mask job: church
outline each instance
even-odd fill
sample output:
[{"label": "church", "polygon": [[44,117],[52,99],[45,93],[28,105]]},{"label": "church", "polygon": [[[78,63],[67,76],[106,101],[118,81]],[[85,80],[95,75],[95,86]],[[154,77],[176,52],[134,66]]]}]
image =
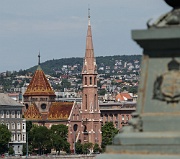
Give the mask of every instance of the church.
[{"label": "church", "polygon": [[88,26],[86,40],[86,48],[85,55],[82,72],[83,85],[82,96],[82,102],[75,102],[77,101],[72,102],[56,101],[55,98],[56,96],[54,91],[51,87],[40,65],[40,54],[39,57],[38,66],[24,94],[23,93],[25,107],[24,112],[24,116],[27,121],[31,121],[35,124],[45,126],[49,128],[55,124],[63,124],[68,126],[68,141],[70,144],[70,149],[74,151],[74,143],[80,140],[82,144],[88,142],[95,144],[96,143],[100,146],[102,141],[101,126],[101,119],[99,106],[98,102],[97,83],[97,68],[94,53],[92,36],[90,20],[90,14],[88,17]]}]

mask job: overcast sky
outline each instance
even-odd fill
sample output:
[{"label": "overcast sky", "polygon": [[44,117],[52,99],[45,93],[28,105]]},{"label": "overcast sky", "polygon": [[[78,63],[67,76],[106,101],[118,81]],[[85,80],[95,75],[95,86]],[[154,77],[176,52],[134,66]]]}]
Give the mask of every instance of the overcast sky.
[{"label": "overcast sky", "polygon": [[12,71],[14,70],[18,71],[21,69],[26,69],[35,65],[37,65],[38,60],[37,58],[39,50],[41,54],[41,62],[53,59],[57,59],[69,57],[83,57],[85,54],[85,44],[88,20],[87,18],[88,14],[88,4],[90,5],[91,13],[91,22],[95,55],[96,56],[141,54],[142,52],[141,48],[131,39],[131,29],[146,29],[146,22],[151,18],[155,19],[161,15],[171,10],[171,8],[165,4],[163,0],[0,0],[0,56],[1,54],[0,63],[0,72],[8,70]]}]

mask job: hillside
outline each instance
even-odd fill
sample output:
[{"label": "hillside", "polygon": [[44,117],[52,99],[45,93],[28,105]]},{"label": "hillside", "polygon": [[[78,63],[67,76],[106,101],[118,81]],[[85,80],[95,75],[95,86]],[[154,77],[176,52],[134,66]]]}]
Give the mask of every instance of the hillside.
[{"label": "hillside", "polygon": [[[49,60],[40,64],[43,70],[45,73],[46,74],[52,75],[58,72],[59,73],[69,72],[69,70],[71,70],[71,73],[81,73],[82,68],[83,64],[83,58],[77,57],[74,57],[70,58],[66,58]],[[115,64],[120,61],[121,62],[121,66],[123,67],[125,63],[134,63],[134,61],[141,61],[141,55],[116,55],[112,56],[102,56],[96,57],[96,61],[97,65],[98,68],[107,66],[111,69],[110,70],[114,68]],[[37,66],[35,66],[25,70],[28,72],[33,72],[36,70]],[[103,71],[99,71],[102,73],[103,73]],[[68,69],[69,68],[70,68],[72,69]],[[73,66],[73,70],[72,68]]]}]

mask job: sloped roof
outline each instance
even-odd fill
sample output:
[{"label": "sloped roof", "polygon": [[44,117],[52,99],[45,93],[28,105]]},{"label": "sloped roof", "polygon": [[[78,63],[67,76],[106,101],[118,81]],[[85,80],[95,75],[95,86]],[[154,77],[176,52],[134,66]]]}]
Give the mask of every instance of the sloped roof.
[{"label": "sloped roof", "polygon": [[35,71],[34,75],[31,80],[30,84],[28,86],[26,91],[23,96],[38,96],[36,95],[41,96],[46,95],[51,96],[55,96],[55,94],[48,81],[43,71],[40,66],[41,65],[39,65],[37,70]]},{"label": "sloped roof", "polygon": [[35,104],[31,104],[28,108],[24,113],[24,117],[27,119],[34,120],[42,120],[42,117],[36,105]]},{"label": "sloped roof", "polygon": [[116,101],[121,101],[132,100],[132,98],[129,93],[119,93],[116,97]]},{"label": "sloped roof", "polygon": [[24,113],[24,117],[28,120],[67,120],[69,117],[71,110],[73,106],[74,102],[53,102],[50,107],[49,112],[50,113],[40,113],[37,107],[34,103],[30,105],[26,111]]},{"label": "sloped roof", "polygon": [[0,106],[4,105],[11,106],[24,106],[22,104],[17,102],[10,97],[6,94],[2,93],[0,93]]},{"label": "sloped roof", "polygon": [[48,119],[49,120],[67,120],[69,116],[74,103],[75,102],[53,102],[49,110]]}]

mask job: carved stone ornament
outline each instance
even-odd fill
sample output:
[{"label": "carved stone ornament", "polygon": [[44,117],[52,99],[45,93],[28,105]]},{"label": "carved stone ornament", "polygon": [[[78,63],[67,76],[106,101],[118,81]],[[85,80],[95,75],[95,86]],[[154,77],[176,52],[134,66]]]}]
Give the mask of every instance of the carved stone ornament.
[{"label": "carved stone ornament", "polygon": [[172,59],[172,61],[168,63],[168,69],[169,71],[157,77],[156,81],[154,83],[154,90],[153,99],[157,99],[162,101],[166,101],[168,103],[179,102],[180,100],[180,63],[179,63],[174,59]]}]

